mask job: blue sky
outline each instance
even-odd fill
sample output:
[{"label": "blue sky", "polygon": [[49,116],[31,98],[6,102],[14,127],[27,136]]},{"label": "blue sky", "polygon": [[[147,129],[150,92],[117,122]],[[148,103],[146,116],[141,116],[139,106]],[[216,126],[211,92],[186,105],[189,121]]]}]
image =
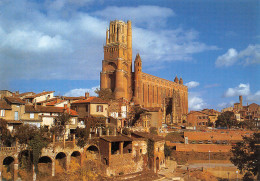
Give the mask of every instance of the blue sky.
[{"label": "blue sky", "polygon": [[133,59],[138,51],[143,61],[143,71],[172,81],[176,75],[183,78],[184,82],[189,88],[189,110],[196,110],[207,108],[214,108],[220,110],[238,101],[238,95],[244,95],[244,104],[254,102],[260,104],[260,33],[259,1],[248,0],[244,1],[235,0],[225,1],[202,1],[164,0],[145,1],[135,0],[131,1],[109,0],[47,0],[43,1],[13,0],[0,0],[0,89],[7,89],[13,91],[25,92],[29,91],[40,92],[44,90],[54,90],[56,95],[83,96],[85,91],[93,92],[95,88],[99,86],[99,74],[101,70],[101,64],[103,57],[103,46],[105,42],[105,32],[110,20],[118,19],[126,21],[131,19],[133,30]]}]

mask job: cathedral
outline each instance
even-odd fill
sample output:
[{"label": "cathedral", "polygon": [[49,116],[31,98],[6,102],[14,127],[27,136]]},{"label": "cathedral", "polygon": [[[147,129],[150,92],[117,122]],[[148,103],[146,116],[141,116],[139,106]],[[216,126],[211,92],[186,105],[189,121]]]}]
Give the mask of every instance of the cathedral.
[{"label": "cathedral", "polygon": [[179,123],[186,119],[186,116],[188,112],[188,90],[187,86],[183,85],[183,81],[182,78],[178,79],[176,75],[174,81],[171,81],[164,79],[142,72],[142,61],[139,54],[136,55],[134,63],[134,73],[132,69],[132,32],[131,21],[123,22],[125,21],[116,20],[110,22],[109,29],[106,30],[106,43],[104,46],[104,59],[102,62],[102,71],[100,74],[100,89],[110,89],[114,94],[116,99],[124,98],[135,103],[135,105],[139,105],[145,108],[161,108],[164,113],[164,117],[167,115],[171,117],[167,120],[171,123]]}]

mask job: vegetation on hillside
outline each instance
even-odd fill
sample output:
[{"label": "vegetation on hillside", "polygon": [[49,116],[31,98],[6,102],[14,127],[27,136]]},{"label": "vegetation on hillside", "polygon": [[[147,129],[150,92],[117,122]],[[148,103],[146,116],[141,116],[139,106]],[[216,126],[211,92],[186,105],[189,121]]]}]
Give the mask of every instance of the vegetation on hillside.
[{"label": "vegetation on hillside", "polygon": [[237,143],[233,146],[231,151],[233,155],[230,159],[232,163],[236,166],[237,166],[240,171],[240,172],[245,173],[243,180],[253,180],[253,176],[257,176],[257,180],[260,180],[260,171],[259,167],[260,163],[260,133],[256,133],[249,137],[243,137],[243,141]]}]

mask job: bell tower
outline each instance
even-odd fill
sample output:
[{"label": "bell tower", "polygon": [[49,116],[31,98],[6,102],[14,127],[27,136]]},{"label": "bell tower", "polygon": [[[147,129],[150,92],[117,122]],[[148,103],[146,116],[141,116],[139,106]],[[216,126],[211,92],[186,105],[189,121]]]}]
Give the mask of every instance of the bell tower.
[{"label": "bell tower", "polygon": [[129,100],[132,98],[132,40],[132,36],[131,21],[123,22],[125,21],[116,20],[110,22],[110,25],[106,32],[106,43],[104,47],[104,59],[102,62],[102,71],[100,74],[100,89],[110,89],[115,94],[115,98],[118,99],[123,97]]}]

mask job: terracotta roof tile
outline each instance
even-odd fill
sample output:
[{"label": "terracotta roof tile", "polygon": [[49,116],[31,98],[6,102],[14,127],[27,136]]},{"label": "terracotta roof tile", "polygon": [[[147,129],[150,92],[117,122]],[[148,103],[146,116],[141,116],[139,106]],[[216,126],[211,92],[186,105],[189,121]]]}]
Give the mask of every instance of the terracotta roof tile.
[{"label": "terracotta roof tile", "polygon": [[50,91],[46,92],[42,92],[31,96],[27,96],[24,98],[33,98],[37,97],[48,94],[55,92],[53,91]]},{"label": "terracotta roof tile", "polygon": [[5,97],[5,99],[6,101],[11,103],[12,104],[25,104],[25,101],[21,100],[20,98],[14,97]]},{"label": "terracotta roof tile", "polygon": [[152,139],[154,141],[159,141],[164,140],[164,138],[160,136],[154,134],[143,132],[135,132],[131,133],[133,135],[133,137],[137,136],[138,137],[142,137],[148,139]]},{"label": "terracotta roof tile", "polygon": [[10,105],[5,102],[7,101],[1,100],[0,101],[0,109],[11,110],[11,106]]},{"label": "terracotta roof tile", "polygon": [[[36,107],[33,105],[26,105],[25,108],[25,112],[28,113],[63,113],[64,111],[64,107],[59,107],[45,106],[41,106],[37,105]],[[71,109],[67,108],[65,112],[68,113],[73,116],[78,116],[78,113],[75,111]]]},{"label": "terracotta roof tile", "polygon": [[108,104],[108,102],[101,99],[102,98],[94,97],[89,97],[89,98],[76,101],[71,104],[75,104],[90,103],[105,104]]},{"label": "terracotta roof tile", "polygon": [[126,136],[120,135],[116,135],[118,136],[104,136],[100,137],[100,138],[105,140],[109,142],[113,142],[126,141],[132,141],[132,139]]}]

